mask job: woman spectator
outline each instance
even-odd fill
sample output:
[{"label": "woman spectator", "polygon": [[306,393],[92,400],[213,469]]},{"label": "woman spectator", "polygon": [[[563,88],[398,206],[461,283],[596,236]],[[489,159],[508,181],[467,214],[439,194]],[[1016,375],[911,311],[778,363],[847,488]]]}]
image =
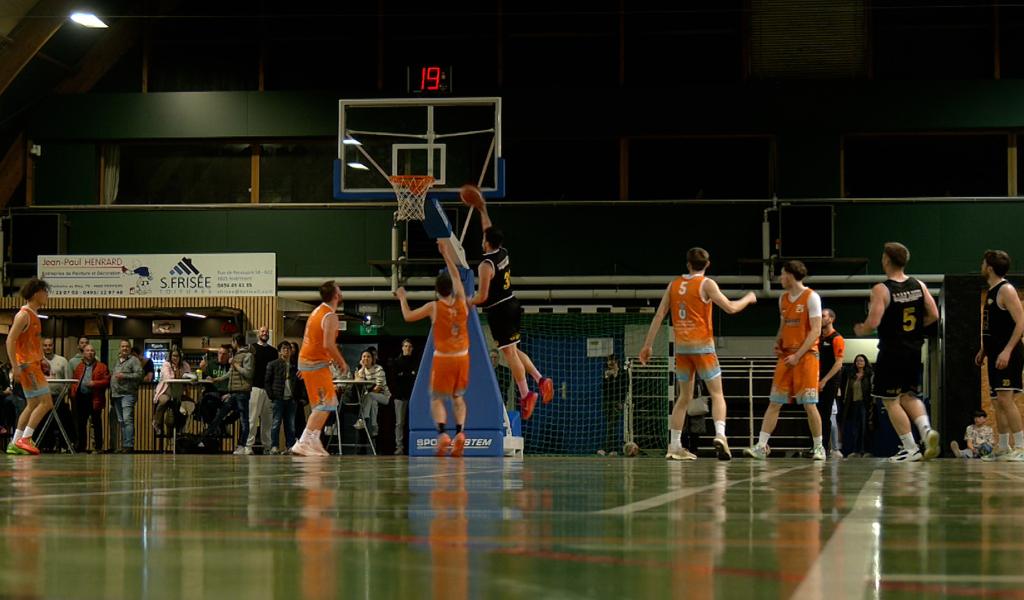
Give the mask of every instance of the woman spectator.
[{"label": "woman spectator", "polygon": [[[184,391],[184,383],[167,383],[172,379],[181,379],[191,374],[190,364],[182,360],[181,350],[175,347],[171,350],[168,360],[163,363],[159,382],[154,394],[154,400],[156,407],[152,424],[155,432],[159,435],[164,434],[164,428],[166,413],[169,408],[174,409],[179,405]],[[174,411],[172,409],[172,424]]]},{"label": "woman spectator", "polygon": [[387,385],[385,371],[383,367],[377,364],[375,354],[370,350],[366,350],[361,354],[360,363],[361,367],[355,374],[355,379],[374,382],[374,386],[362,394],[360,412],[361,417],[356,423],[354,427],[358,429],[366,428],[369,437],[377,437],[377,425],[378,405],[387,405],[390,399],[390,393]]},{"label": "woman spectator", "polygon": [[842,438],[841,447],[847,457],[864,456],[871,444],[868,438],[873,431],[873,398],[871,394],[872,380],[872,371],[870,362],[865,355],[860,354],[855,357],[853,365],[844,370],[842,385],[842,403],[841,420]]}]

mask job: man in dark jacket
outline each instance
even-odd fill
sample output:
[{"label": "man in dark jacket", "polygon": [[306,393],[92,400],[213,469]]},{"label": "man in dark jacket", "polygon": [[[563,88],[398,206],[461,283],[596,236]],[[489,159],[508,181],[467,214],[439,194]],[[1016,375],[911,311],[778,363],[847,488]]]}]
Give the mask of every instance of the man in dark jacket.
[{"label": "man in dark jacket", "polygon": [[78,382],[71,385],[71,398],[73,399],[76,430],[76,452],[83,453],[88,447],[88,422],[91,417],[94,437],[92,449],[95,454],[103,448],[103,424],[102,413],[106,403],[106,391],[110,384],[110,372],[106,365],[96,359],[94,347],[88,345],[84,350],[82,360],[77,366],[72,376]]},{"label": "man in dark jacket", "polygon": [[406,423],[408,411],[408,405],[414,385],[419,364],[413,355],[413,344],[409,338],[402,341],[402,354],[392,362],[393,384],[392,390],[394,403],[395,417],[395,438],[396,446],[395,455],[405,454],[404,444]]},{"label": "man in dark jacket", "polygon": [[292,348],[290,343],[286,341],[280,343],[278,347],[279,357],[268,364],[266,368],[265,383],[264,388],[268,394],[272,403],[271,454],[278,454],[278,444],[282,422],[285,430],[286,448],[290,448],[296,442],[295,429],[295,415],[297,408],[299,391],[303,386],[298,377],[297,367],[291,362]]}]

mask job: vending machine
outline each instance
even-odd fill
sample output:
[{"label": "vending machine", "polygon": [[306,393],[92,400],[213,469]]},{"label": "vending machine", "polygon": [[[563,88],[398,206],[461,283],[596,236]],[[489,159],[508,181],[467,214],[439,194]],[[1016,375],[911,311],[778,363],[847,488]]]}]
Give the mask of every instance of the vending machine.
[{"label": "vending machine", "polygon": [[168,339],[144,339],[143,356],[152,360],[155,372],[154,375],[154,381],[159,381],[160,376],[163,363],[169,359],[172,344],[172,340]]}]

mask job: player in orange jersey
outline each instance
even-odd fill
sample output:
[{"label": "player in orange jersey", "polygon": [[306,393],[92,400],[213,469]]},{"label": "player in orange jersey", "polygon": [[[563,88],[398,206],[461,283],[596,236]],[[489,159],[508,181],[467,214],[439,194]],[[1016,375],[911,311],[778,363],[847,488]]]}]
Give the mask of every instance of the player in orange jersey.
[{"label": "player in orange jersey", "polygon": [[[448,239],[438,239],[438,245],[448,271],[437,276],[435,287],[438,298],[414,310],[410,309],[405,288],[401,287],[396,290],[403,316],[408,323],[430,317],[433,324],[434,355],[432,361],[430,385],[431,395],[431,412],[438,429],[437,456],[443,456],[449,453],[454,457],[462,456],[466,439],[463,430],[467,414],[467,410],[464,395],[468,386],[469,366],[468,304],[464,288],[455,263],[454,252]],[[451,398],[456,424],[456,436],[454,442],[446,432],[447,416],[444,402]]]},{"label": "player in orange jersey", "polygon": [[339,325],[336,312],[342,301],[342,293],[335,281],[331,280],[321,284],[319,291],[322,302],[308,317],[298,361],[298,369],[304,382],[312,411],[302,435],[290,449],[293,454],[301,456],[327,456],[328,452],[323,447],[320,441],[320,433],[330,412],[336,412],[338,404],[330,366],[332,362],[344,372],[349,369],[336,343]]},{"label": "player in orange jersey", "polygon": [[669,420],[671,437],[666,458],[691,461],[697,457],[681,446],[681,436],[687,409],[693,395],[694,376],[698,374],[705,383],[712,398],[712,413],[716,431],[714,444],[719,460],[731,460],[731,454],[725,433],[726,405],[721,383],[721,372],[715,351],[712,323],[712,302],[731,315],[737,313],[756,301],[756,296],[750,292],[738,301],[731,301],[721,292],[716,282],[703,274],[710,264],[708,251],[696,246],[687,252],[688,274],[678,277],[669,284],[653,319],[639,357],[645,365],[652,353],[652,345],[666,315],[670,312],[674,335],[676,377],[680,384],[678,397]]},{"label": "player in orange jersey", "polygon": [[39,451],[33,443],[32,436],[40,421],[53,407],[53,399],[43,369],[44,355],[42,350],[41,323],[37,312],[48,302],[49,285],[43,279],[31,278],[19,291],[26,303],[15,316],[6,341],[7,355],[12,358],[11,380],[20,382],[27,402],[26,407],[19,416],[13,440],[7,449],[7,454],[27,454],[38,455]]},{"label": "player in orange jersey", "polygon": [[817,409],[819,368],[818,345],[822,323],[822,308],[820,296],[802,283],[807,274],[806,266],[800,261],[794,260],[784,263],[780,279],[784,290],[779,302],[781,317],[774,350],[778,360],[774,376],[769,405],[764,415],[758,442],[755,446],[745,449],[745,455],[762,460],[770,453],[768,441],[777,423],[778,416],[782,406],[794,398],[805,409],[813,441],[813,460],[825,461],[825,453],[822,441],[822,423]]}]

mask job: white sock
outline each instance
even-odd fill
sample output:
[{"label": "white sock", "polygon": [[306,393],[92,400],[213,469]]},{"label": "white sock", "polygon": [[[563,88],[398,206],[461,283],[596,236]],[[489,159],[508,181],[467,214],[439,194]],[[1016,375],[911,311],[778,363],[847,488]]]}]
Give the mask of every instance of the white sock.
[{"label": "white sock", "polygon": [[914,423],[917,427],[920,434],[923,439],[926,435],[931,429],[930,422],[928,415],[922,415],[914,419]]},{"label": "white sock", "polygon": [[912,432],[908,432],[907,434],[901,435],[899,436],[903,448],[909,452],[913,452],[917,450],[917,445],[913,437]]},{"label": "white sock", "polygon": [[681,430],[670,429],[670,444],[675,445],[681,445]]},{"label": "white sock", "polygon": [[814,436],[812,437],[813,441],[813,448],[821,447],[823,445],[822,442],[823,437],[821,436]]},{"label": "white sock", "polygon": [[15,432],[14,436],[12,441],[15,443],[23,437],[24,433],[25,432],[21,429],[16,429]]},{"label": "white sock", "polygon": [[998,447],[1001,449],[1007,449],[1009,446],[1009,433],[998,433]]},{"label": "white sock", "polygon": [[1019,450],[1024,449],[1024,431],[1019,431],[1013,434],[1014,443],[1014,447]]},{"label": "white sock", "polygon": [[770,438],[771,434],[766,432],[762,430],[759,434],[759,437],[757,445],[759,447],[766,447]]},{"label": "white sock", "polygon": [[34,433],[34,428],[27,426],[24,430],[22,437],[23,438],[31,440]]},{"label": "white sock", "polygon": [[311,442],[313,438],[312,433],[307,427],[303,431],[300,442],[307,443]]},{"label": "white sock", "polygon": [[726,437],[725,421],[719,421],[715,420],[714,423],[715,428],[716,436],[722,437]]}]

